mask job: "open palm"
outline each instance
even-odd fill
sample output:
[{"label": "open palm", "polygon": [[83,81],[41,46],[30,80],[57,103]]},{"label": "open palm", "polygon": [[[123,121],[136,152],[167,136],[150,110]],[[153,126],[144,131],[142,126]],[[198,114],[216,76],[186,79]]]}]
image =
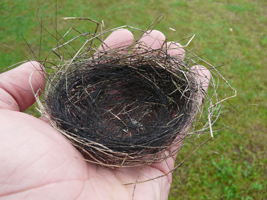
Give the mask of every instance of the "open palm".
[{"label": "open palm", "polygon": [[[172,179],[170,174],[154,180],[137,184],[126,184],[157,177],[166,173],[174,167],[175,157],[170,157],[166,161],[141,168],[118,168],[112,169],[89,163],[84,161],[83,157],[71,144],[66,138],[54,129],[42,118],[39,119],[24,113],[20,112],[28,108],[35,100],[32,89],[36,92],[39,89],[43,89],[45,85],[45,76],[43,72],[43,67],[38,63],[33,61],[24,64],[14,69],[0,75],[0,184],[0,198],[9,199],[83,199],[104,200],[108,199],[123,200],[131,199],[142,200],[146,200],[167,199],[171,184]],[[116,48],[127,45],[131,45],[134,41],[133,36],[128,30],[119,30],[112,33],[104,42],[100,49],[109,47]],[[160,48],[165,40],[165,36],[160,31],[153,31],[141,37],[140,42],[150,48],[156,49]],[[202,84],[207,90],[210,73],[201,66],[194,66],[194,70],[200,75],[198,79]],[[173,56],[177,56],[184,57],[184,50],[176,48],[167,52]],[[170,45],[180,45],[176,43],[169,44]]]}]

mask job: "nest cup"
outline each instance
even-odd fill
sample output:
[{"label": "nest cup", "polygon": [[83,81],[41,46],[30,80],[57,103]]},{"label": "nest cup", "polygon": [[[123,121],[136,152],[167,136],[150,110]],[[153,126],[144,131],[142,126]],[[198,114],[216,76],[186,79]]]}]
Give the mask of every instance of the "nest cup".
[{"label": "nest cup", "polygon": [[97,53],[92,57],[81,55],[61,65],[57,71],[49,77],[50,82],[46,91],[45,102],[45,110],[55,127],[69,139],[73,145],[86,155],[88,161],[106,166],[140,166],[162,161],[177,152],[177,147],[183,140],[185,136],[184,129],[191,124],[197,111],[199,94],[203,91],[196,81],[195,77],[188,64],[178,57],[172,57],[161,49],[152,50],[144,49],[138,53],[123,53],[123,48]]},{"label": "nest cup", "polygon": [[[185,62],[179,55],[174,56],[168,55],[167,39],[159,49],[148,48],[138,41],[142,35],[149,33],[148,29],[153,30],[163,17],[159,16],[145,31],[127,25],[104,31],[101,23],[101,32],[98,33],[99,23],[91,19],[70,17],[64,18],[66,20],[89,20],[97,25],[94,33],[85,32],[81,34],[76,29],[72,29],[80,34],[69,41],[65,41],[65,37],[71,29],[58,41],[58,45],[51,51],[61,59],[56,64],[52,64],[54,69],[53,73],[47,74],[47,81],[43,104],[36,94],[36,99],[42,115],[48,119],[53,127],[60,132],[84,155],[86,161],[109,167],[127,167],[142,166],[162,161],[176,154],[185,138],[194,134],[198,135],[209,129],[213,138],[212,126],[218,119],[222,102],[236,95],[220,100],[217,93],[218,86],[211,75],[210,80],[210,86],[213,90],[209,96],[199,81],[199,73],[191,69],[191,65],[196,65],[195,59],[207,64],[213,70],[213,74],[223,79],[231,89],[235,91],[217,69],[188,50]],[[124,46],[120,45],[114,49],[110,48],[98,48],[97,41],[102,42],[105,34],[109,33],[122,28],[128,28],[141,32],[141,36],[133,44]],[[71,42],[85,36],[86,41],[68,60],[62,56],[73,54],[68,51],[68,47],[73,48]],[[46,59],[43,64],[47,66],[55,61]],[[205,100],[205,105],[200,107],[201,100]],[[59,49],[65,49],[62,55]],[[192,36],[186,46],[193,40]],[[196,124],[200,127],[195,131]],[[202,118],[204,106],[204,119]],[[189,133],[186,132],[191,125]],[[100,46],[105,47],[104,42]]]}]

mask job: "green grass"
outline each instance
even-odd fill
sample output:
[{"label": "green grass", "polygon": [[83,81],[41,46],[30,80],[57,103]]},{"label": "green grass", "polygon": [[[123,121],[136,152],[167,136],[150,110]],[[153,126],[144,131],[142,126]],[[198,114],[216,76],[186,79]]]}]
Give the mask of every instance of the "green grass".
[{"label": "green grass", "polygon": [[[144,29],[162,12],[165,16],[164,20],[156,27],[167,35],[171,34],[169,27],[176,28],[176,32],[171,39],[176,40],[195,34],[196,36],[189,48],[206,60],[216,66],[223,66],[218,69],[231,83],[238,92],[238,96],[224,104],[224,110],[216,126],[217,128],[228,127],[221,131],[215,133],[215,138],[194,155],[181,167],[176,170],[174,174],[175,179],[172,186],[169,199],[241,199],[245,200],[256,199],[267,199],[267,156],[266,152],[267,130],[267,70],[266,66],[267,60],[266,50],[267,44],[267,2],[263,0],[238,0],[234,1],[214,0],[203,1],[197,0],[184,1],[170,0],[166,1],[152,0],[135,1],[135,2],[105,0],[99,1],[87,1],[79,0],[58,2],[57,19],[58,17],[57,29],[61,34],[65,33],[71,25],[81,30],[93,31],[94,24],[86,22],[62,22],[61,18],[67,16],[77,16],[88,17],[98,21],[105,20],[106,29],[126,24]],[[0,3],[1,14],[0,19],[0,70],[15,63],[26,59],[44,59],[50,49],[55,45],[56,40],[43,30],[42,44],[40,46],[40,26],[37,18],[42,18],[42,25],[55,36],[55,0],[39,1],[9,1],[5,0]],[[181,151],[177,159],[178,163],[196,147],[188,143]],[[192,143],[199,144],[209,136],[204,135]],[[24,41],[23,36],[37,57],[35,58]],[[39,49],[41,49],[41,58],[39,58]],[[224,96],[225,91],[219,93]],[[12,48],[6,48],[4,44]]]}]

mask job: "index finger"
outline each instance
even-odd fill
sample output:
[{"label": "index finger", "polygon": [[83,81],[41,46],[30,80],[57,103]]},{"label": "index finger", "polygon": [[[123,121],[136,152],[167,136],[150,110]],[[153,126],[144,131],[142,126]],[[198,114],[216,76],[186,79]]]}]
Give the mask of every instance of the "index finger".
[{"label": "index finger", "polygon": [[134,40],[134,36],[133,35],[129,30],[125,29],[119,29],[117,30],[112,32],[102,43],[99,47],[98,50],[98,52],[108,51],[112,49],[121,49],[120,53],[127,53],[129,49],[129,47],[133,44]]}]

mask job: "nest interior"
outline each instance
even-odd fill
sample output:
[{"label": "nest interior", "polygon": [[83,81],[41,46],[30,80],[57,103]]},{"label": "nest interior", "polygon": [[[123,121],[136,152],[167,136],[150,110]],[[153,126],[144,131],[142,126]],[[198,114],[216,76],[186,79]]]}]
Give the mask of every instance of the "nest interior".
[{"label": "nest interior", "polygon": [[136,56],[130,54],[122,55],[110,53],[91,59],[81,57],[74,60],[51,78],[45,99],[45,109],[49,116],[60,131],[82,152],[88,155],[91,162],[107,166],[138,166],[164,160],[167,156],[162,152],[169,151],[169,157],[176,151],[171,148],[183,140],[182,130],[191,124],[196,113],[197,107],[196,103],[198,86],[188,64],[176,57],[171,57],[163,51],[159,54],[154,56],[149,53]]}]

